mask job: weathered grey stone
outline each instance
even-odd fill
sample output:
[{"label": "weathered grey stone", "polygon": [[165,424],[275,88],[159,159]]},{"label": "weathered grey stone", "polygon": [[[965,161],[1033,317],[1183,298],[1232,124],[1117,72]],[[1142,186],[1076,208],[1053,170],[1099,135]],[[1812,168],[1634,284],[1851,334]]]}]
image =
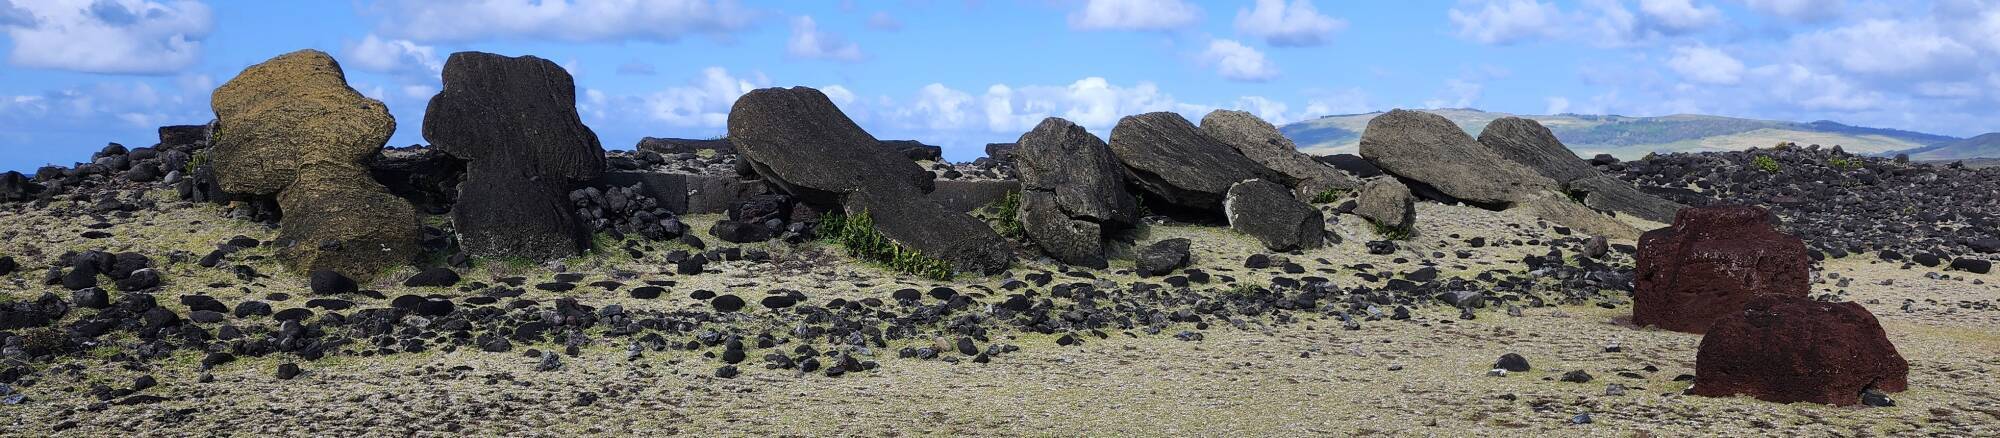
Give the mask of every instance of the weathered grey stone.
[{"label": "weathered grey stone", "polygon": [[1268,248],[1275,251],[1286,251],[1319,248],[1325,241],[1323,213],[1292,196],[1290,191],[1278,184],[1260,179],[1253,179],[1234,184],[1228,192],[1225,203],[1225,213],[1232,229],[1256,238]]},{"label": "weathered grey stone", "polygon": [[662,154],[695,154],[705,150],[712,151],[719,154],[735,154],[735,149],[727,139],[692,139],[644,137],[635,145],[635,150],[652,152]]},{"label": "weathered grey stone", "polygon": [[1063,213],[1057,203],[1056,196],[1046,191],[1028,190],[1023,192],[1018,217],[1024,231],[1033,242],[1052,258],[1067,264],[1098,269],[1109,267],[1103,248],[1103,228],[1096,222],[1072,218]]},{"label": "weathered grey stone", "polygon": [[1542,175],[1554,179],[1570,196],[1581,198],[1586,205],[1596,209],[1631,214],[1647,220],[1664,223],[1672,221],[1674,213],[1685,206],[1641,192],[1633,185],[1602,174],[1567,148],[1546,128],[1536,121],[1515,117],[1504,117],[1489,123],[1481,133],[1478,141],[1508,159],[1526,166]]},{"label": "weathered grey stone", "polygon": [[926,196],[952,211],[971,212],[990,205],[1002,200],[1010,193],[1021,191],[1021,182],[1008,180],[940,180],[935,182],[935,189]]},{"label": "weathered grey stone", "polygon": [[1415,199],[1408,187],[1392,177],[1378,177],[1366,181],[1358,195],[1356,207],[1353,212],[1382,227],[1398,229],[1409,229],[1414,225],[1415,217],[1414,203]]},{"label": "weathered grey stone", "polygon": [[1048,118],[1020,138],[1013,153],[1022,184],[1023,202],[1019,214],[1025,233],[1047,253],[1066,263],[1097,268],[1106,267],[1101,241],[1107,231],[1129,227],[1137,221],[1137,204],[1125,189],[1123,169],[1106,144],[1080,126],[1059,118]]},{"label": "weathered grey stone", "polygon": [[1208,136],[1177,113],[1155,112],[1124,117],[1113,130],[1109,146],[1113,153],[1127,169],[1127,176],[1131,184],[1163,201],[1177,206],[1204,211],[1220,210],[1229,188],[1236,183],[1251,179],[1261,179],[1285,186],[1291,185],[1294,181],[1253,161],[1226,145]]},{"label": "weathered grey stone", "polygon": [[1556,182],[1527,167],[1504,158],[1475,140],[1446,118],[1433,114],[1397,109],[1371,119],[1360,141],[1360,154],[1387,172],[1427,184],[1450,196],[1470,202],[1501,207],[1521,202],[1558,188]]},{"label": "weathered grey stone", "polygon": [[1003,240],[989,226],[965,213],[951,210],[925,196],[936,187],[932,176],[907,158],[881,146],[881,142],[857,126],[823,94],[811,88],[797,87],[789,89],[771,88],[755,90],[736,100],[728,120],[729,138],[756,172],[780,189],[810,204],[839,205],[849,215],[867,212],[873,220],[877,231],[897,244],[929,256],[951,262],[957,270],[994,274],[1007,268],[1012,258]]},{"label": "weathered grey stone", "polygon": [[1201,120],[1201,130],[1207,135],[1232,147],[1245,156],[1269,169],[1284,174],[1297,182],[1294,192],[1302,200],[1309,200],[1316,195],[1330,189],[1354,190],[1360,186],[1359,182],[1339,170],[1320,162],[1311,156],[1298,151],[1295,143],[1280,132],[1276,127],[1248,112],[1233,110],[1214,110]]}]

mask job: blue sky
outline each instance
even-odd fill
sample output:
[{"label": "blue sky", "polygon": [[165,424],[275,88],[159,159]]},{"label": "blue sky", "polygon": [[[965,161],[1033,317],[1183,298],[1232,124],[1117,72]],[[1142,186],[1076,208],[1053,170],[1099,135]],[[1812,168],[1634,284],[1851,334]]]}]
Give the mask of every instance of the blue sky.
[{"label": "blue sky", "polygon": [[1518,113],[1711,114],[1800,121],[1825,120],[1961,136],[2000,130],[2000,0],[1874,1],[1798,0],[1464,0],[1450,1],[1220,0],[825,0],[801,1],[670,0],[372,0],[291,2],[162,0],[0,0],[0,170],[77,162],[107,142],[150,146],[157,125],[205,123],[210,91],[249,65],[298,48],[322,49],[340,59],[354,88],[389,104],[400,125],[390,145],[419,144],[423,107],[439,85],[438,73],[450,52],[469,50],[544,57],[566,66],[576,78],[580,111],[609,148],[628,149],[642,136],[713,137],[721,134],[729,104],[742,92],[759,87],[804,85],[821,88],[876,137],[940,143],[955,160],[977,157],[987,142],[1012,141],[1046,115],[1070,118],[1103,136],[1121,115],[1172,109],[1196,118],[1212,108],[1243,108],[1278,123],[1392,108],[1467,107]]}]

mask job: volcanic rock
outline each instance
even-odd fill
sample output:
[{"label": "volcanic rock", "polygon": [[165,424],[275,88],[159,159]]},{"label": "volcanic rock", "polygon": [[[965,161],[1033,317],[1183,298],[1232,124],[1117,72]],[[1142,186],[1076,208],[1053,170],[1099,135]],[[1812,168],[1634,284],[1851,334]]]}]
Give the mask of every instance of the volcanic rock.
[{"label": "volcanic rock", "polygon": [[575,89],[572,77],[559,65],[536,56],[511,57],[479,52],[459,52],[449,57],[443,72],[443,90],[429,102],[423,129],[424,137],[450,156],[469,161],[452,218],[462,246],[470,254],[489,257],[516,256],[545,261],[577,254],[590,245],[589,231],[566,202],[571,183],[597,178],[605,169],[604,152],[595,133],[582,123],[575,107]]},{"label": "volcanic rock", "polygon": [[1201,120],[1200,130],[1214,139],[1230,146],[1246,157],[1263,166],[1297,181],[1294,192],[1300,200],[1306,201],[1330,189],[1353,190],[1361,186],[1354,178],[1299,151],[1295,143],[1280,132],[1276,127],[1248,112],[1233,110],[1214,110]]},{"label": "volcanic rock", "polygon": [[1001,237],[986,224],[962,212],[952,211],[923,195],[935,188],[931,174],[907,159],[881,147],[880,142],[852,122],[823,94],[811,88],[799,87],[789,89],[769,88],[753,91],[736,100],[729,117],[729,139],[757,173],[782,190],[809,204],[841,206],[850,217],[867,213],[877,231],[892,242],[916,252],[950,262],[958,271],[995,273],[1005,269],[1012,260]]},{"label": "volcanic rock", "polygon": [[1208,136],[1177,113],[1167,112],[1155,112],[1123,117],[1112,131],[1109,148],[1125,167],[1130,184],[1173,206],[1208,212],[1220,211],[1231,185],[1250,179],[1261,179],[1283,186],[1290,186],[1294,180],[1245,157],[1230,146]]},{"label": "volcanic rock", "polygon": [[1173,238],[1159,241],[1140,249],[1135,258],[1136,271],[1142,276],[1153,276],[1164,275],[1186,266],[1190,263],[1190,240],[1183,238]]},{"label": "volcanic rock", "polygon": [[1696,360],[1696,376],[1692,394],[1707,396],[1727,396],[1741,394],[1776,403],[1807,402],[1838,405],[1860,404],[1863,391],[1899,392],[1907,389],[1908,364],[1891,343],[1875,317],[1858,303],[1824,303],[1800,296],[1766,294],[1749,299],[1740,310],[1718,317],[1701,341]]},{"label": "volcanic rock", "polygon": [[1449,120],[1435,114],[1397,109],[1378,116],[1370,121],[1359,143],[1361,155],[1387,172],[1424,183],[1451,197],[1479,204],[1504,206],[1524,201],[1537,193],[1556,189],[1555,182],[1526,167],[1502,157],[1478,142]]},{"label": "volcanic rock", "polygon": [[1102,246],[1106,231],[1130,227],[1138,220],[1135,200],[1124,189],[1123,170],[1106,144],[1080,126],[1059,118],[1048,118],[1020,138],[1013,153],[1022,185],[1021,203],[1017,215],[1026,235],[1051,256],[1067,264],[1101,269],[1107,266]]},{"label": "volcanic rock", "polygon": [[1716,318],[1734,314],[1753,296],[1770,294],[1802,297],[1808,295],[1810,260],[1802,240],[1777,232],[1772,226],[1775,217],[1759,206],[1718,206],[1683,209],[1670,227],[1647,232],[1639,239],[1633,307],[1633,323],[1689,333],[1704,333]]},{"label": "volcanic rock", "polygon": [[1363,185],[1357,198],[1354,213],[1367,219],[1378,226],[1393,229],[1411,229],[1415,220],[1414,197],[1408,187],[1393,177],[1379,177],[1370,179]]},{"label": "volcanic rock", "polygon": [[1259,179],[1251,179],[1234,184],[1228,191],[1224,207],[1231,229],[1253,236],[1274,252],[1319,248],[1325,240],[1324,217],[1322,213],[1292,196],[1289,190],[1275,183]]},{"label": "volcanic rock", "polygon": [[405,280],[403,285],[407,287],[446,287],[455,285],[462,279],[457,273],[449,268],[439,267],[426,269]]},{"label": "volcanic rock", "polygon": [[218,119],[210,167],[221,192],[277,197],[283,215],[279,239],[292,244],[279,252],[286,265],[298,273],[330,269],[357,278],[370,278],[387,267],[406,263],[415,257],[419,232],[414,208],[370,179],[363,164],[380,149],[396,126],[383,103],[365,97],[349,87],[339,66],[328,54],[304,49],[252,66],[213,92],[212,105]]},{"label": "volcanic rock", "polygon": [[1481,132],[1478,141],[1501,156],[1522,165],[1556,181],[1568,193],[1583,200],[1584,204],[1593,208],[1628,213],[1654,222],[1668,222],[1678,210],[1684,206],[1639,191],[1636,186],[1602,174],[1578,157],[1555,137],[1550,130],[1533,120],[1516,117],[1504,117],[1490,122]]}]

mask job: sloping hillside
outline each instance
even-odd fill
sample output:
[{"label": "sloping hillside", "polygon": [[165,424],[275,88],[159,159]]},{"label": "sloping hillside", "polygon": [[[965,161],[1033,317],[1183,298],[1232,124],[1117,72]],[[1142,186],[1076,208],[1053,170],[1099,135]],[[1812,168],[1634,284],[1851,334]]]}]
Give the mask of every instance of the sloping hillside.
[{"label": "sloping hillside", "polygon": [[1942,161],[1963,160],[1979,158],[2000,158],[2000,131],[1976,136],[1968,139],[1907,151],[1913,160]]},{"label": "sloping hillside", "polygon": [[[1607,153],[1626,159],[1634,159],[1652,152],[1726,151],[1768,146],[1786,141],[1804,144],[1839,145],[1849,152],[1877,154],[1925,148],[1959,140],[1953,137],[1897,130],[1858,127],[1827,121],[1804,123],[1747,119],[1702,115],[1675,115],[1655,117],[1633,117],[1610,115],[1559,114],[1555,115],[1522,115],[1548,126],[1565,144],[1582,155]],[[1363,114],[1337,115],[1285,125],[1280,128],[1307,152],[1318,155],[1355,152],[1360,136],[1369,121],[1381,112]],[[1475,136],[1492,120],[1513,115],[1472,109],[1425,110],[1447,117]]]}]

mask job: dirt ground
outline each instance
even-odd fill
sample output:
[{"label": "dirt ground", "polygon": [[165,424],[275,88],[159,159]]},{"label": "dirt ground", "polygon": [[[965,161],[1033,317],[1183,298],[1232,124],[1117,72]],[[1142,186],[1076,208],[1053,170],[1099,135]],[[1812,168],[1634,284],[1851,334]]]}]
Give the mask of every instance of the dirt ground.
[{"label": "dirt ground", "polygon": [[[2000,436],[2000,291],[2000,276],[1932,273],[1852,256],[1825,263],[1813,293],[1834,293],[1873,310],[1910,366],[1910,391],[1894,394],[1897,407],[1840,407],[1684,396],[1700,336],[1624,325],[1630,305],[1529,308],[1518,318],[1490,308],[1473,320],[1458,320],[1456,308],[1424,307],[1409,321],[1372,321],[1351,332],[1329,317],[1300,313],[1303,323],[1212,328],[1198,341],[1120,331],[1074,346],[1058,346],[1052,336],[1006,331],[993,339],[1022,347],[985,364],[894,358],[893,348],[877,352],[882,368],[837,378],[746,365],[734,380],[712,377],[717,362],[692,351],[651,352],[630,361],[616,338],[592,345],[554,371],[536,371],[538,359],[516,352],[436,351],[379,357],[332,356],[310,363],[285,354],[243,359],[212,370],[213,382],[199,383],[198,352],[184,351],[141,370],[112,364],[102,353],[73,356],[46,367],[23,404],[0,406],[0,436],[496,436],[659,435],[726,436],[1857,436]],[[108,219],[113,238],[77,239],[91,221],[0,211],[0,253],[21,257],[24,272],[0,279],[0,295],[33,300],[46,263],[64,250],[88,248],[144,252],[164,262],[176,250],[199,256],[231,235],[274,238],[274,230],[218,216],[211,206]],[[771,247],[778,264],[724,263],[721,273],[686,279],[657,301],[588,288],[560,294],[597,306],[618,304],[637,309],[690,309],[703,304],[686,296],[692,290],[802,289],[814,299],[886,297],[890,290],[933,283],[881,271],[813,248]],[[1417,236],[1394,256],[1368,256],[1361,243],[1373,233],[1348,216],[1337,228],[1345,242],[1287,258],[1345,285],[1357,282],[1346,267],[1365,262],[1391,272],[1411,268],[1475,235],[1504,240],[1555,238],[1546,227],[1509,213],[1422,204]],[[161,303],[184,312],[171,297],[201,291],[228,303],[281,291],[306,298],[302,283],[268,259],[245,260],[273,279],[235,285],[226,270],[169,263]],[[1273,272],[1244,270],[1240,260],[1257,249],[1250,240],[1217,228],[1155,227],[1140,243],[1176,236],[1195,240],[1196,267],[1256,283]],[[491,265],[464,273],[469,282],[506,274],[545,279],[557,272],[590,272],[587,282],[626,275],[642,281],[671,266],[601,253],[548,265]],[[1503,245],[1478,249],[1476,258],[1432,260],[1445,275],[1469,276],[1488,269],[1519,269],[1520,256],[1547,252],[1542,245]],[[105,405],[87,394],[90,384],[126,385],[140,375],[154,375],[161,384],[142,393],[164,398],[151,404]],[[1521,353],[1535,369],[1500,377],[1487,376],[1494,360],[1505,353]],[[1008,275],[959,280],[959,288],[995,287],[1011,276],[1053,266],[1032,260]],[[411,292],[395,284],[412,272],[391,273],[374,285],[390,296]],[[274,378],[274,368],[295,361],[305,372],[293,381]],[[1588,383],[1561,382],[1558,375],[1582,369],[1596,378]],[[1122,284],[1137,278],[1103,275]],[[356,297],[363,306],[387,305]]]}]

